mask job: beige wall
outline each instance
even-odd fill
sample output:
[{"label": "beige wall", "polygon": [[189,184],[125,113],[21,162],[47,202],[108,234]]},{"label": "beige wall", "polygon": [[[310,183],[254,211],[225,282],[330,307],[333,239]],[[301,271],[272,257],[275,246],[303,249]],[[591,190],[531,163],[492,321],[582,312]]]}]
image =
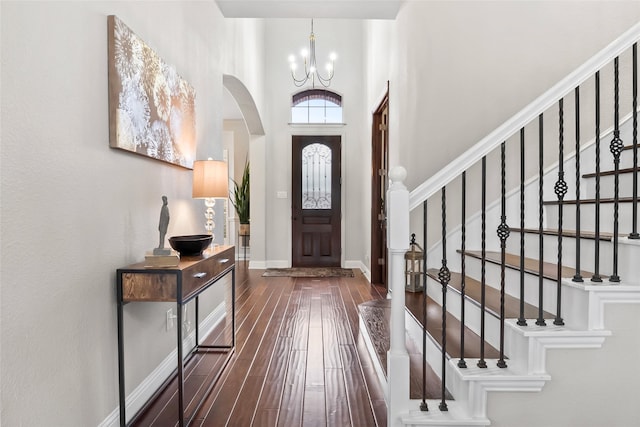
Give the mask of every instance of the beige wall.
[{"label": "beige wall", "polygon": [[[261,58],[252,21],[243,21],[238,32],[233,23],[225,21],[213,2],[190,1],[124,2],[15,2],[1,2],[2,37],[1,268],[1,338],[2,424],[9,426],[88,426],[100,424],[118,405],[115,269],[142,260],[145,252],[157,245],[157,227],[162,194],[168,196],[171,217],[167,236],[203,232],[202,202],[191,198],[191,171],[109,148],[107,94],[107,15],[115,14],[196,88],[198,158],[222,158],[222,72],[243,78],[252,75],[256,65],[232,56]],[[175,348],[175,330],[165,331],[166,304],[130,304],[125,307],[127,379],[129,392]],[[260,100],[262,82],[252,77],[247,84]],[[221,291],[213,291],[207,304],[211,309],[221,301]],[[229,33],[234,36],[233,45],[245,47],[241,52],[227,49]]]}]

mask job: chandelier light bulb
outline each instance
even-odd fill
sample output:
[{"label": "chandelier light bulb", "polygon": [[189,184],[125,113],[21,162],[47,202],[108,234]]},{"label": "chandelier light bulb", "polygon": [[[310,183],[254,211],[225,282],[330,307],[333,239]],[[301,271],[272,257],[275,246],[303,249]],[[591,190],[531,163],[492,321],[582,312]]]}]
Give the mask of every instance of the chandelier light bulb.
[{"label": "chandelier light bulb", "polygon": [[316,68],[315,66],[311,66],[309,69],[309,72],[312,74],[316,72]]},{"label": "chandelier light bulb", "polygon": [[292,54],[290,54],[288,58],[288,59],[290,63],[294,63],[295,61],[295,56]]},{"label": "chandelier light bulb", "polygon": [[305,48],[301,50],[301,55],[303,58],[307,58],[309,53],[307,49]]},{"label": "chandelier light bulb", "polygon": [[333,65],[331,63],[327,63],[325,69],[326,67],[326,69],[330,74],[333,70]]},{"label": "chandelier light bulb", "polygon": [[332,52],[329,57],[329,58],[331,61],[335,61],[337,58],[337,56],[335,52]]}]

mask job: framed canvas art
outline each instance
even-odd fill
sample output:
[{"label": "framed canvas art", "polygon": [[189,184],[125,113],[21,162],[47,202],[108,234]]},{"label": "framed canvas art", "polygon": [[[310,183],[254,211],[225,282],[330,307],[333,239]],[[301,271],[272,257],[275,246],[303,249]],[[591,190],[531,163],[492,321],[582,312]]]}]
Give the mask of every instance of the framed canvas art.
[{"label": "framed canvas art", "polygon": [[195,89],[181,77],[172,66],[168,65],[118,17],[111,14],[108,18],[108,68],[110,146],[187,168],[192,169],[196,149],[195,128]]}]

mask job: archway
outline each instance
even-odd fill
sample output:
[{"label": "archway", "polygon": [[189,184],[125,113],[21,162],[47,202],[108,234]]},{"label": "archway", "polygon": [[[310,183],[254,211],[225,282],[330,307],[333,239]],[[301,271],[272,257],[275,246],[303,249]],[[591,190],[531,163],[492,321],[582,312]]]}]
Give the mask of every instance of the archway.
[{"label": "archway", "polygon": [[251,229],[251,254],[249,268],[264,268],[266,256],[265,209],[266,203],[265,196],[266,192],[265,159],[264,129],[260,115],[252,95],[243,83],[236,77],[224,74],[223,79],[223,86],[231,95],[237,104],[246,125],[249,136],[249,150],[251,201],[250,207]]}]

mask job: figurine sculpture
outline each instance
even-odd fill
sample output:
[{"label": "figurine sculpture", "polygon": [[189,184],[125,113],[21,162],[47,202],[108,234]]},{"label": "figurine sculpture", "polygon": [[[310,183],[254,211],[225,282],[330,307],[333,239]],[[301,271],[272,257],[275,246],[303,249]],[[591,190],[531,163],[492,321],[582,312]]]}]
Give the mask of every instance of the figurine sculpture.
[{"label": "figurine sculpture", "polygon": [[168,201],[166,196],[162,196],[163,204],[161,208],[158,228],[159,232],[159,244],[158,248],[154,249],[154,254],[160,255],[163,254],[169,254],[171,249],[165,249],[164,247],[165,237],[167,232],[168,226],[170,220],[170,216],[168,206]]}]

